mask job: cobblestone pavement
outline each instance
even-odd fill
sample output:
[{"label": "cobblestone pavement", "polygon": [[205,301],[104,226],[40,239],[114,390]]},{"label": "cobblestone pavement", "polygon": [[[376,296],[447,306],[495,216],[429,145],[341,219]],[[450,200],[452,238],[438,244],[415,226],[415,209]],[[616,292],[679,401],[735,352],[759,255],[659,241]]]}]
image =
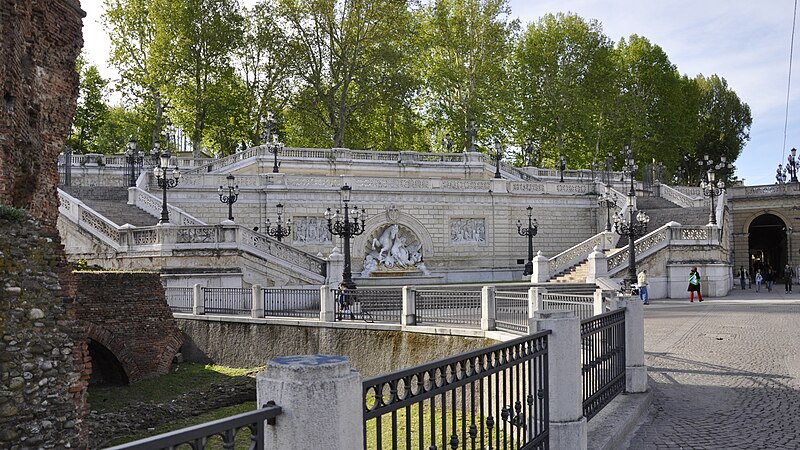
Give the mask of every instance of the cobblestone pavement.
[{"label": "cobblestone pavement", "polygon": [[705,299],[703,303],[674,300],[652,300],[650,305],[645,307],[645,352],[653,400],[647,415],[629,440],[628,449],[800,449],[800,292],[785,296],[781,285],[779,292],[732,291],[728,297]]}]

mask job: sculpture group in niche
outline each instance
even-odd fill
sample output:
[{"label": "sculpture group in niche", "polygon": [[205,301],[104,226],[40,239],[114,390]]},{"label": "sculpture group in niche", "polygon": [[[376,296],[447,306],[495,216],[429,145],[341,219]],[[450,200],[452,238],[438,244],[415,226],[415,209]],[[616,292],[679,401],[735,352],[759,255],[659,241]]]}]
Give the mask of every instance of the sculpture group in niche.
[{"label": "sculpture group in niche", "polygon": [[428,275],[429,273],[422,260],[421,244],[411,232],[401,228],[396,224],[392,224],[383,229],[379,234],[368,243],[369,247],[364,260],[364,268],[361,275],[367,278],[372,272],[389,271],[401,271],[417,269]]}]

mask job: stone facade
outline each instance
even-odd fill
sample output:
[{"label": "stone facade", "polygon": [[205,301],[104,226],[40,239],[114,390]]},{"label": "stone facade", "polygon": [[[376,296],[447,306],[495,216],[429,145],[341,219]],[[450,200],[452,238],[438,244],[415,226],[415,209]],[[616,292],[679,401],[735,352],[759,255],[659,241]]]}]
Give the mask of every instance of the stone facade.
[{"label": "stone facade", "polygon": [[133,382],[167,373],[170,369],[173,358],[182,345],[183,339],[165,299],[164,290],[158,273],[95,272],[75,272],[77,299],[77,316],[85,327],[87,338],[112,352],[121,365],[129,382]]}]

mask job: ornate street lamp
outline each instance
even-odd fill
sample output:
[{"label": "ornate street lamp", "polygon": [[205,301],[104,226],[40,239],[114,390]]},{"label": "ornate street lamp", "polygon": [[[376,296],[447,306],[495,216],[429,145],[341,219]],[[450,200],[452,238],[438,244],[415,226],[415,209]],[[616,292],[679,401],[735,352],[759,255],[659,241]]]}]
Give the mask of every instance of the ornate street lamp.
[{"label": "ornate street lamp", "polygon": [[610,210],[617,206],[617,198],[615,193],[611,191],[611,186],[606,184],[605,191],[598,197],[598,205],[607,209],[607,222],[606,226],[605,231],[611,231],[611,219]]},{"label": "ornate street lamp", "polygon": [[787,173],[785,169],[783,168],[782,164],[779,164],[777,169],[776,170],[776,183],[779,184],[785,184],[787,179]]},{"label": "ornate street lamp", "polygon": [[528,216],[528,223],[527,228],[522,228],[522,221],[517,220],[518,235],[528,237],[528,260],[525,266],[523,274],[525,277],[533,274],[533,265],[532,261],[533,257],[533,236],[536,236],[538,228],[538,224],[536,219],[532,219],[532,206],[527,206]]},{"label": "ornate street lamp", "polygon": [[447,152],[451,152],[453,145],[453,141],[451,136],[449,132],[445,134],[445,135],[442,139],[441,143],[443,151]]},{"label": "ornate street lamp", "polygon": [[276,205],[277,211],[277,219],[274,225],[271,223],[269,217],[266,221],[266,234],[277,239],[280,242],[282,238],[290,236],[291,230],[291,219],[284,219],[283,210],[284,212],[284,205],[280,203]]},{"label": "ornate street lamp", "polygon": [[538,158],[538,153],[534,144],[534,138],[527,138],[523,149],[526,159],[526,165],[530,167],[534,167],[534,163]]},{"label": "ornate street lamp", "polygon": [[153,172],[163,193],[162,198],[162,209],[159,224],[164,225],[169,224],[169,214],[167,206],[167,190],[176,187],[181,177],[181,174],[176,164],[170,171],[169,164],[171,158],[170,149],[170,144],[174,136],[174,129],[171,122],[167,121],[167,130],[165,134],[166,146],[166,151],[161,151],[160,141],[156,140],[151,154],[158,155],[158,166],[154,167]]},{"label": "ornate street lamp", "polygon": [[277,135],[272,132],[275,128],[277,123],[271,110],[267,112],[267,118],[261,118],[261,123],[263,130],[261,137],[261,141],[267,146],[268,151],[274,155],[274,163],[272,173],[279,173],[278,154],[282,151],[284,144],[280,142]]},{"label": "ornate street lamp", "polygon": [[786,170],[791,178],[790,182],[798,182],[797,173],[798,168],[800,168],[800,159],[797,158],[797,148],[792,148],[787,158]]},{"label": "ornate street lamp", "polygon": [[629,262],[628,267],[628,276],[625,280],[625,286],[628,290],[637,279],[635,249],[635,239],[644,235],[647,230],[647,224],[650,219],[643,211],[637,211],[635,207],[636,197],[634,182],[634,174],[637,168],[630,150],[629,146],[625,145],[626,161],[625,172],[629,173],[630,181],[630,189],[628,196],[629,219],[624,217],[621,213],[615,213],[614,218],[614,226],[615,232],[621,236],[626,236],[628,239]]},{"label": "ornate street lamp", "polygon": [[132,135],[126,146],[125,153],[125,158],[129,172],[129,187],[135,187],[139,172],[143,165],[144,157],[143,153],[137,147],[137,141]]},{"label": "ornate street lamp", "polygon": [[225,189],[221,185],[218,190],[219,198],[222,203],[227,203],[228,207],[228,220],[233,221],[234,219],[232,212],[232,205],[237,202],[240,191],[239,186],[234,184],[235,177],[231,173],[226,177],[227,183],[227,188]]},{"label": "ornate street lamp", "polygon": [[496,179],[502,178],[500,171],[500,165],[503,154],[501,143],[498,140],[495,144],[495,153],[494,158],[495,156],[496,169],[494,177]]},{"label": "ornate street lamp", "polygon": [[687,173],[685,168],[683,165],[679,165],[676,170],[674,176],[675,182],[678,184],[682,184],[686,183],[686,177]]},{"label": "ornate street lamp", "polygon": [[564,172],[566,168],[566,161],[564,153],[560,153],[558,162],[560,174],[560,182],[563,183],[564,181]]},{"label": "ornate street lamp", "polygon": [[365,228],[366,213],[363,209],[359,210],[355,205],[351,210],[349,204],[352,188],[345,184],[340,190],[340,194],[343,205],[344,218],[342,218],[338,209],[333,213],[329,207],[325,212],[324,216],[327,222],[329,232],[333,235],[341,236],[344,241],[344,259],[343,282],[346,288],[355,290],[356,286],[352,279],[350,249],[350,238],[364,234]]},{"label": "ornate street lamp", "polygon": [[724,181],[721,179],[715,182],[715,174],[713,169],[709,169],[707,172],[707,176],[705,180],[701,181],[700,186],[702,188],[704,196],[711,198],[711,208],[709,216],[709,225],[717,225],[714,202],[714,198],[721,195],[722,191],[724,191],[725,187]]},{"label": "ornate street lamp", "polygon": [[475,140],[476,134],[478,129],[474,118],[469,118],[469,124],[466,129],[467,135],[467,152],[475,152]]}]

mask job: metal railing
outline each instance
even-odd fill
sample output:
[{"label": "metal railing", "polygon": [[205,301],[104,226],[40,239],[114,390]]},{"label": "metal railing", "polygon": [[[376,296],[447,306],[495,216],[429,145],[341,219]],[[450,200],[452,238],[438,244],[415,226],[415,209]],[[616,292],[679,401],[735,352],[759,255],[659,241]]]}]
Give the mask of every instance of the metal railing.
[{"label": "metal railing", "polygon": [[528,333],[529,322],[528,313],[529,295],[526,289],[525,291],[495,291],[495,325],[498,330],[522,333]]},{"label": "metal railing", "polygon": [[281,414],[283,408],[274,405],[274,402],[269,402],[263,408],[210,422],[112,447],[108,450],[139,450],[174,449],[184,445],[194,450],[203,450],[210,444],[215,444],[220,439],[209,439],[216,437],[221,438],[222,448],[233,448],[237,435],[243,432],[250,432],[248,449],[264,450],[265,425],[275,425],[277,416]]},{"label": "metal railing", "polygon": [[402,311],[402,288],[396,288],[384,289],[362,288],[350,290],[332,290],[332,294],[336,300],[334,309],[337,319],[345,319],[364,320],[368,322],[400,323]]},{"label": "metal railing", "polygon": [[580,327],[581,337],[583,401],[584,416],[589,420],[620,393],[625,390],[625,308],[606,313],[581,321]]},{"label": "metal railing", "polygon": [[422,323],[441,324],[456,324],[466,326],[480,326],[481,314],[481,291],[433,290],[422,289],[416,291],[416,324]]},{"label": "metal railing", "polygon": [[363,382],[365,449],[397,448],[497,448],[545,449],[549,446],[548,371],[548,330],[496,345],[381,376],[368,379]]},{"label": "metal railing", "polygon": [[297,289],[282,288],[278,289],[263,289],[264,307],[264,317],[290,317],[313,318],[319,318],[321,301],[320,298],[320,289]]},{"label": "metal railing", "polygon": [[249,288],[218,288],[202,287],[204,311],[208,314],[245,315],[250,315],[252,308],[252,290]]},{"label": "metal railing", "polygon": [[582,320],[592,317],[594,314],[594,297],[590,295],[559,294],[554,293],[542,293],[542,310],[565,309],[575,312],[578,317]]},{"label": "metal railing", "polygon": [[168,305],[173,312],[190,313],[193,311],[193,293],[194,289],[190,287],[165,287],[165,297]]}]

